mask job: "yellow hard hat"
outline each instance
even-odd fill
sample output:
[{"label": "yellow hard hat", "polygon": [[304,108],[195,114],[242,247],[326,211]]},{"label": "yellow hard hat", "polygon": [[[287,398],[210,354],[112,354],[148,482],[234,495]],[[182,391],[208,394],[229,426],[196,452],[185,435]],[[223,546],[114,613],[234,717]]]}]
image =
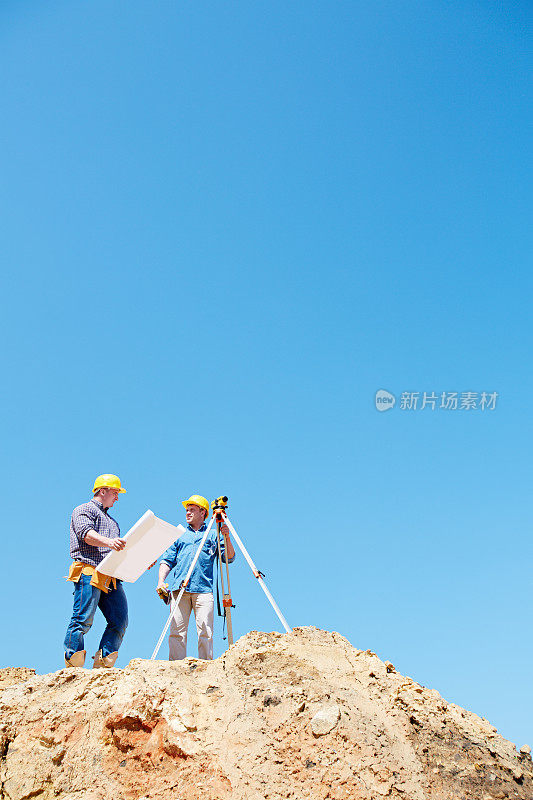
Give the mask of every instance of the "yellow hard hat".
[{"label": "yellow hard hat", "polygon": [[187,500],[182,501],[182,505],[186,508],[188,504],[195,504],[206,510],[206,519],[209,515],[210,509],[208,500],[204,497],[199,495],[193,495]]},{"label": "yellow hard hat", "polygon": [[121,493],[126,493],[125,489],[121,487],[121,482],[118,476],[111,474],[102,474],[96,478],[93,488],[93,493],[102,488],[108,488],[117,489]]}]

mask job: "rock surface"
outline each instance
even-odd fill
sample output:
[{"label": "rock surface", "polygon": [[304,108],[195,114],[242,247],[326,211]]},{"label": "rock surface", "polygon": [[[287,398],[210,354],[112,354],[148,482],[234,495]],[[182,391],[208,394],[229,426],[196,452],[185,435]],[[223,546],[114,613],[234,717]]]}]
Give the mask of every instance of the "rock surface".
[{"label": "rock surface", "polygon": [[24,668],[11,667],[0,669],[0,690],[12,685],[25,681],[36,675],[36,671],[34,669]]},{"label": "rock surface", "polygon": [[487,721],[444,700],[436,691],[429,690],[402,676],[369,651],[357,651],[341,635],[312,628],[299,628],[288,634],[251,632],[215,661],[207,662],[189,658],[181,662],[134,660],[123,670],[63,669],[50,675],[36,676],[29,670],[0,670],[0,798],[4,800],[49,799],[72,800],[287,800],[379,800],[386,797],[407,800],[496,800],[533,798],[533,769],[529,753],[519,753]]}]

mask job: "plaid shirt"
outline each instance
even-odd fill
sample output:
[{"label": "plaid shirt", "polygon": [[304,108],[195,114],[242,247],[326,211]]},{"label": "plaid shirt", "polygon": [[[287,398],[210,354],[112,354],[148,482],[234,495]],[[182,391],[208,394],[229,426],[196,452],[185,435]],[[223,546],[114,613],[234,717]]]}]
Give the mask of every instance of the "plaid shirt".
[{"label": "plaid shirt", "polygon": [[118,524],[107,512],[100,501],[95,499],[76,507],[72,513],[70,528],[70,556],[77,561],[81,561],[96,567],[112,549],[101,546],[93,546],[86,544],[85,537],[88,531],[92,529],[101,535],[110,538],[120,537],[120,529]]}]

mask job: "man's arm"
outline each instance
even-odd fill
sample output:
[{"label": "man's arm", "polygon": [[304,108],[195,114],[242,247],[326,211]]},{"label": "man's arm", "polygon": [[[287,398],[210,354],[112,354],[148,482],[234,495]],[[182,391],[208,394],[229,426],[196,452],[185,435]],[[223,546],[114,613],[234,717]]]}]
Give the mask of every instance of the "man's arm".
[{"label": "man's arm", "polygon": [[161,562],[159,567],[158,584],[155,590],[162,588],[165,580],[172,568],[165,562]]},{"label": "man's arm", "polygon": [[158,582],[156,589],[158,592],[161,588],[165,593],[167,588],[163,586],[166,578],[170,572],[175,567],[177,560],[177,542],[174,542],[163,554],[159,567]]},{"label": "man's arm", "polygon": [[93,529],[89,529],[82,538],[88,545],[100,547],[107,547],[117,551],[121,550],[125,547],[126,541],[118,537],[110,538],[100,535]]},{"label": "man's arm", "polygon": [[80,542],[84,541],[87,545],[99,547],[103,547],[118,551],[122,550],[126,543],[118,537],[108,538],[97,533],[93,526],[96,520],[96,507],[91,508],[89,503],[74,509],[72,517],[72,526],[75,534]]},{"label": "man's arm", "polygon": [[[221,527],[221,531],[224,537],[223,541],[227,544],[227,556],[230,563],[234,560],[235,556],[235,551],[232,543],[230,537],[230,532],[228,527],[225,523]],[[226,548],[224,548],[224,552],[222,554],[222,560],[226,563]]]}]

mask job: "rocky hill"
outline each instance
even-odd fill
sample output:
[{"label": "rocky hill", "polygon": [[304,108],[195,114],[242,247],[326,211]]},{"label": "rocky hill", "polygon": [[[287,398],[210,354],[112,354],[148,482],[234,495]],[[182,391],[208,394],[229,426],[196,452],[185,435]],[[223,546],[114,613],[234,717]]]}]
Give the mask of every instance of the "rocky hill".
[{"label": "rocky hill", "polygon": [[283,799],[374,800],[397,798],[404,800],[496,800],[502,798],[533,799],[533,770],[529,752],[518,753],[487,721],[444,700],[436,691],[430,690],[401,675],[369,651],[359,651],[339,634],[301,627],[290,634],[251,632],[213,663],[190,658],[180,662],[134,660],[124,669],[99,670],[65,669],[41,677],[26,669],[0,670],[0,799],[9,800],[32,798],[70,800],[279,800]]}]

